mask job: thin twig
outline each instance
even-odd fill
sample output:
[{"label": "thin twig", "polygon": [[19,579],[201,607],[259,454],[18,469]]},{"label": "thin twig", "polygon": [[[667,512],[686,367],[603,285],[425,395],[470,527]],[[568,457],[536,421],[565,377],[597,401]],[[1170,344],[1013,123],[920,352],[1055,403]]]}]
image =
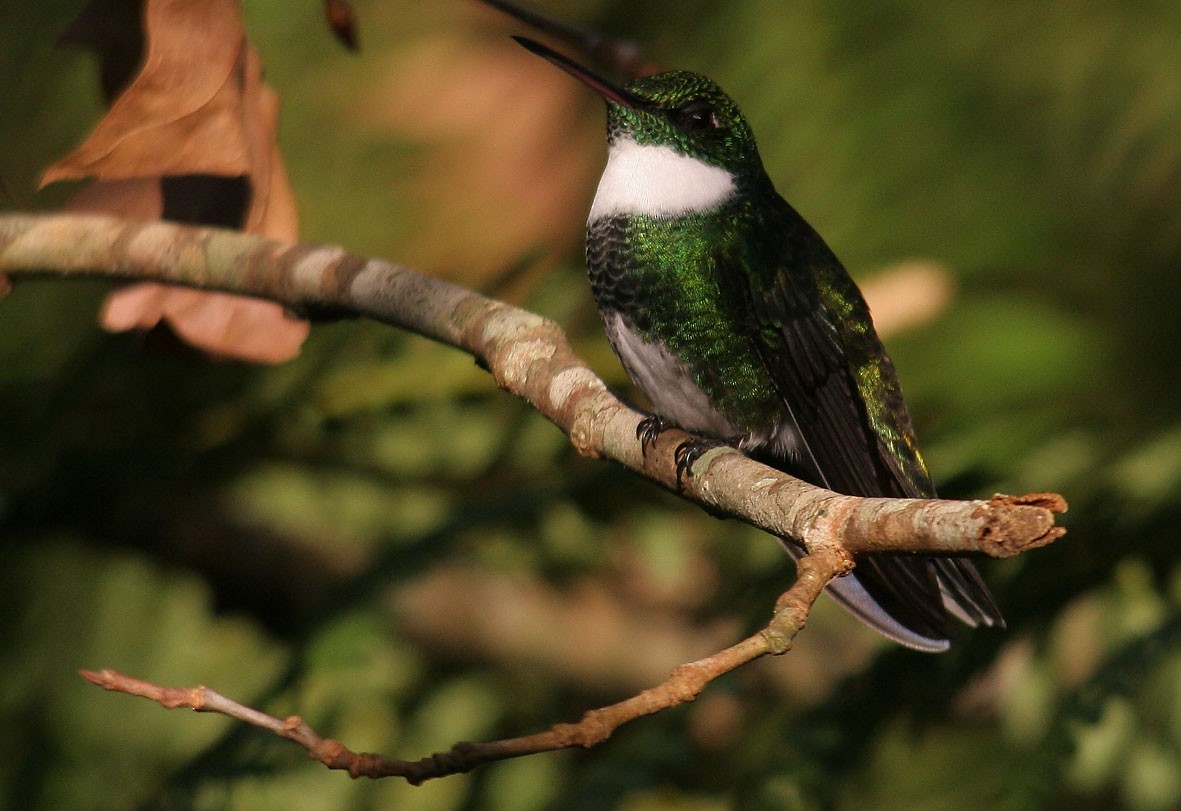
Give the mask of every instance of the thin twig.
[{"label": "thin twig", "polygon": [[703,659],[678,666],[664,682],[620,702],[586,712],[578,722],[557,724],[542,733],[478,743],[462,742],[450,749],[412,762],[372,753],[356,753],[335,739],[322,737],[296,714],[280,719],[234,701],[207,687],[169,688],[109,670],[81,671],[83,678],[105,689],[146,698],[168,709],[182,708],[218,713],[266,730],[301,745],[309,755],[331,769],[347,771],[352,778],[400,777],[417,786],[426,780],[462,773],[489,762],[570,748],[589,748],[604,742],[626,723],[695,700],[710,682],[764,655],[785,653],[805,623],[811,607],[831,579],[851,570],[851,559],[840,550],[829,549],[799,560],[798,576],[793,586],[778,599],[773,617],[765,628],[736,644]]}]

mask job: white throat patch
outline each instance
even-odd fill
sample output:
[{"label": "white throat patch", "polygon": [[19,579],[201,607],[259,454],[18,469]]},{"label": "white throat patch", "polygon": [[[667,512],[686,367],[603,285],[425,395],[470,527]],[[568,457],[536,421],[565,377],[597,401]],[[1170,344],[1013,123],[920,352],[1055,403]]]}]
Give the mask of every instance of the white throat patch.
[{"label": "white throat patch", "polygon": [[734,177],[727,171],[681,154],[666,146],[641,145],[630,139],[620,139],[610,147],[607,161],[588,219],[589,223],[613,215],[647,214],[658,219],[711,210],[730,197],[735,191]]}]

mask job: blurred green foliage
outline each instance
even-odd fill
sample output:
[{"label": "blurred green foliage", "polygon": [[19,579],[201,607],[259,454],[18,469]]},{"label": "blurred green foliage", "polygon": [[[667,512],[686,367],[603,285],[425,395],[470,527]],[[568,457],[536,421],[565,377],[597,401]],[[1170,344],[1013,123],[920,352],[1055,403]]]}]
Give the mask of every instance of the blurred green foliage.
[{"label": "blurred green foliage", "polygon": [[[99,332],[93,319],[106,285],[24,282],[0,305],[0,601],[6,621],[0,634],[0,807],[15,809],[790,809],[1171,809],[1181,805],[1181,431],[1178,308],[1181,281],[1181,6],[1174,2],[1015,4],[878,0],[859,3],[581,1],[537,6],[645,44],[654,59],[714,75],[750,115],[771,175],[857,274],[915,256],[949,264],[959,287],[952,306],[932,323],[889,340],[934,474],[948,497],[1059,489],[1071,500],[1070,535],[1050,548],[986,568],[1011,627],[967,635],[940,658],[889,648],[826,603],[791,654],[724,679],[695,705],[636,723],[601,748],[500,764],[417,788],[330,774],[290,745],[217,717],[180,715],[82,683],[77,668],[111,667],[168,685],[204,684],[277,714],[296,713],[353,748],[416,758],[461,740],[527,733],[649,684],[686,656],[700,656],[760,623],[791,569],[770,538],[732,522],[718,522],[609,465],[578,459],[554,428],[502,393],[464,355],[370,323],[317,325],[300,360],[271,369],[209,363]],[[283,141],[308,238],[431,267],[431,242],[481,246],[423,202],[421,172],[435,144],[383,130],[366,116],[382,105],[381,82],[410,50],[439,39],[512,51],[503,34],[520,29],[466,2],[357,2],[364,52],[347,56],[329,38],[312,4],[249,0],[250,33],[284,99]],[[39,170],[77,143],[101,113],[91,57],[52,46],[80,0],[49,0],[0,8],[0,172],[13,209],[54,208],[64,191],[33,192]],[[558,319],[605,377],[624,385],[600,335],[581,276],[575,221],[548,241],[519,244],[514,266],[448,274]],[[571,150],[599,161],[601,112],[591,97],[566,110]],[[473,201],[493,225],[504,201]],[[433,188],[440,206],[469,189]],[[452,77],[439,61],[438,86],[475,77]],[[511,104],[493,112],[501,126],[515,117]]]}]

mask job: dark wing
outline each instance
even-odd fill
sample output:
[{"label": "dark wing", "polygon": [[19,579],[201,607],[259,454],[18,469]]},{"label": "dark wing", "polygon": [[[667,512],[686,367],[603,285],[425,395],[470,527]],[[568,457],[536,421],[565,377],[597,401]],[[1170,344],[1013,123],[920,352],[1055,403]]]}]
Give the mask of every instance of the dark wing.
[{"label": "dark wing", "polygon": [[[935,497],[935,492],[919,454],[893,367],[871,326],[868,310],[856,286],[818,235],[784,201],[783,232],[788,239],[777,246],[774,265],[765,257],[742,257],[750,283],[748,324],[765,364],[789,409],[804,446],[801,460],[776,458],[773,447],[752,454],[837,492],[856,496]],[[851,578],[838,579],[831,588],[839,599],[862,619],[903,644],[933,650],[945,648],[949,630],[948,611],[970,625],[1003,623],[1000,613],[970,560],[916,556],[864,555]],[[748,272],[751,267],[772,267],[775,271],[762,277]]]}]

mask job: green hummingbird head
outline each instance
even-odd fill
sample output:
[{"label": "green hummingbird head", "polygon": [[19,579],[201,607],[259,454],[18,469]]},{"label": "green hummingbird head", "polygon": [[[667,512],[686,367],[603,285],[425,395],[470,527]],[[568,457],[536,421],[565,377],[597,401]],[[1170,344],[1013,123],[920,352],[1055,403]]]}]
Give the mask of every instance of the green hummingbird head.
[{"label": "green hummingbird head", "polygon": [[692,72],[679,70],[656,74],[632,82],[625,89],[644,103],[627,105],[608,99],[608,139],[631,138],[638,143],[669,146],[681,153],[737,173],[752,162],[760,164],[754,136],[738,106],[709,78]]},{"label": "green hummingbird head", "polygon": [[625,86],[615,84],[544,45],[522,37],[513,37],[523,46],[579,79],[605,99],[608,105],[608,139],[611,144],[628,138],[641,145],[664,146],[738,176],[763,171],[753,132],[737,105],[709,78],[692,72],[679,70],[659,73],[636,80]]}]

